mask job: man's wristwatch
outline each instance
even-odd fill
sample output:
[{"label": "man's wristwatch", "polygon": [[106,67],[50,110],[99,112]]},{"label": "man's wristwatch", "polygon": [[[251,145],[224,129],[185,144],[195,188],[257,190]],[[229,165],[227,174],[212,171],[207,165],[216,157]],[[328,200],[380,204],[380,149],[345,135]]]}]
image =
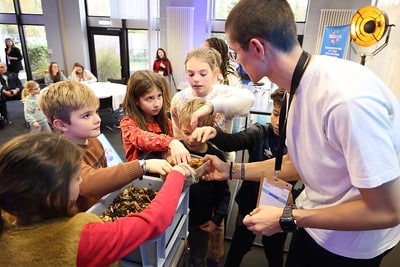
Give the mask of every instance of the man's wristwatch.
[{"label": "man's wristwatch", "polygon": [[293,208],[292,206],[287,206],[285,207],[284,207],[282,216],[280,218],[279,223],[283,232],[293,232],[298,229],[295,218],[294,217],[292,212]]}]

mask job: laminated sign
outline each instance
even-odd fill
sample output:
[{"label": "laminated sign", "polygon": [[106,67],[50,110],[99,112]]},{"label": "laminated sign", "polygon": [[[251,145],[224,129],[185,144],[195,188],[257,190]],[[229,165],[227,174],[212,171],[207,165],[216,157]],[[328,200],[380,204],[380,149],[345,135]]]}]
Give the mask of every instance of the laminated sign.
[{"label": "laminated sign", "polygon": [[263,173],[263,176],[261,177],[258,198],[257,207],[262,205],[267,206],[283,207],[286,206],[291,192],[292,186],[291,184],[284,181],[276,176],[267,175],[266,173]]}]

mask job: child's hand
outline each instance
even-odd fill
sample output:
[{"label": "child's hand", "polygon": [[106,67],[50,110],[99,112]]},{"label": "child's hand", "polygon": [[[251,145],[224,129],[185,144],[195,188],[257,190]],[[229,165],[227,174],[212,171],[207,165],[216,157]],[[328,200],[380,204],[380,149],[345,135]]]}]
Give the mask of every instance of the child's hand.
[{"label": "child's hand", "polygon": [[179,140],[175,139],[174,139],[170,142],[169,147],[170,151],[169,162],[174,162],[175,164],[184,163],[190,164],[191,160],[191,157],[189,152],[185,147]]},{"label": "child's hand", "polygon": [[182,163],[181,164],[175,165],[172,169],[172,170],[176,170],[180,172],[181,172],[185,179],[185,183],[184,184],[185,186],[189,186],[195,183],[196,183],[195,175],[195,171],[189,165]]},{"label": "child's hand", "polygon": [[40,126],[38,122],[35,122],[31,125],[35,128],[39,128],[39,126]]},{"label": "child's hand", "polygon": [[213,222],[210,220],[205,223],[201,225],[199,225],[199,228],[203,231],[210,233],[214,231],[216,229],[217,225]]},{"label": "child's hand", "polygon": [[213,114],[213,107],[211,103],[207,102],[207,103],[194,112],[192,114],[190,125],[192,128],[193,129],[194,129],[200,125],[201,125],[203,120],[208,116]]},{"label": "child's hand", "polygon": [[208,126],[205,126],[201,127],[197,127],[192,133],[191,138],[197,142],[198,142],[204,143],[211,139],[215,138],[217,131],[214,127]]},{"label": "child's hand", "polygon": [[172,167],[166,160],[162,159],[150,159],[146,160],[146,168],[148,173],[153,173],[162,175],[162,176],[167,174],[172,168]]}]

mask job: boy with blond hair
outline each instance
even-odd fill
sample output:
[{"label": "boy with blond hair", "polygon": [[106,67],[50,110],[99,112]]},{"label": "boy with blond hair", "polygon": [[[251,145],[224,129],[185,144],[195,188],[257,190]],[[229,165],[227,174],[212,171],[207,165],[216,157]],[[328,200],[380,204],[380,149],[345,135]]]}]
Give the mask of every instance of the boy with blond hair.
[{"label": "boy with blond hair", "polygon": [[[200,182],[191,186],[189,197],[189,234],[188,239],[190,250],[190,263],[194,266],[207,266],[207,251],[210,235],[223,221],[227,214],[230,198],[230,193],[227,181],[208,182],[200,180]],[[223,152],[210,143],[206,142],[201,143],[194,140],[191,137],[193,130],[190,124],[193,113],[205,105],[206,101],[200,98],[195,98],[186,103],[179,115],[179,123],[184,145],[188,149],[191,154],[202,156],[209,154],[218,156],[221,160],[225,160],[225,156]],[[208,116],[201,122],[201,126],[212,126],[215,124],[213,116]],[[223,248],[223,235],[221,241],[222,245],[216,244],[216,248]]]},{"label": "boy with blond hair", "polygon": [[42,93],[40,100],[40,106],[47,118],[52,124],[54,128],[58,131],[65,137],[79,145],[83,151],[83,155],[81,167],[81,173],[82,181],[80,185],[80,193],[77,204],[80,211],[84,211],[100,200],[101,197],[122,187],[140,177],[148,171],[150,173],[158,173],[165,176],[171,169],[170,165],[167,161],[155,159],[147,160],[137,160],[121,163],[115,166],[107,167],[107,163],[103,146],[97,138],[100,134],[100,126],[101,120],[97,112],[99,105],[99,100],[91,89],[84,84],[73,81],[63,81],[57,83],[51,84],[46,91]]}]

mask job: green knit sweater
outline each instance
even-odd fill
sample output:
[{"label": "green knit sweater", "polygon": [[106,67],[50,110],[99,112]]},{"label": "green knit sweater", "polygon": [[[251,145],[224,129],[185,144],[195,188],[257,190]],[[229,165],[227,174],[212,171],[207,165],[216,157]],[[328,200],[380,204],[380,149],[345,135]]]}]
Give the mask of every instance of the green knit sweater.
[{"label": "green knit sweater", "polygon": [[86,213],[79,213],[72,217],[46,221],[42,223],[28,226],[13,226],[5,223],[3,231],[0,235],[0,266],[76,266],[76,260],[81,231],[86,224],[93,222],[101,222],[100,218],[94,214]]}]

